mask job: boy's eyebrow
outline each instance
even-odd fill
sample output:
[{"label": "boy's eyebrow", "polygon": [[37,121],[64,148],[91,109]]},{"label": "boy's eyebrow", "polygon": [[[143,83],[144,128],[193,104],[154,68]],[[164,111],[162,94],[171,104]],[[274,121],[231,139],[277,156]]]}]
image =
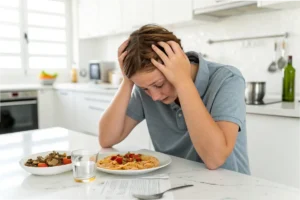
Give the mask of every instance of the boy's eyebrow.
[{"label": "boy's eyebrow", "polygon": [[[149,85],[148,86],[148,87],[153,85],[162,80],[163,79],[158,79],[160,80],[155,81]],[[143,89],[147,89],[142,87],[141,87]]]}]

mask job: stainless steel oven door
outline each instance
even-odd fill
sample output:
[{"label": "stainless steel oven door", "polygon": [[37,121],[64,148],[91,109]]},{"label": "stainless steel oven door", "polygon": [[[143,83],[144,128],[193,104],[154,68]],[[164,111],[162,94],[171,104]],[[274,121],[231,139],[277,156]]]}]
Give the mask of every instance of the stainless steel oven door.
[{"label": "stainless steel oven door", "polygon": [[37,129],[38,127],[38,115],[37,100],[35,99],[31,100],[27,99],[28,100],[22,100],[8,101],[0,102],[0,134],[12,133],[13,132],[29,130]]}]

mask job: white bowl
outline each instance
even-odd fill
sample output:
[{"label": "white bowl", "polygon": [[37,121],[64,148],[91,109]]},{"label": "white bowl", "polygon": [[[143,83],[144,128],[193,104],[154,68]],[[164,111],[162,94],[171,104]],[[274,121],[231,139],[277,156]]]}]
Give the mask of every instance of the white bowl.
[{"label": "white bowl", "polygon": [[[102,168],[98,166],[97,167],[98,170],[104,172],[111,174],[122,175],[138,175],[147,173],[152,172],[161,168],[163,168],[171,164],[172,160],[171,157],[165,154],[158,152],[147,150],[140,150],[136,151],[129,151],[132,153],[148,155],[156,157],[159,161],[160,162],[159,166],[152,168],[145,169],[139,170],[114,170]],[[129,152],[107,152],[105,153],[99,153],[98,156],[98,160],[105,158],[107,156],[118,154],[124,155],[125,154]]]},{"label": "white bowl", "polygon": [[[54,151],[46,151],[48,152],[43,152],[35,154],[30,155],[23,158],[19,161],[20,166],[26,171],[32,174],[39,175],[53,175],[62,173],[67,171],[71,171],[72,169],[72,164],[73,163],[64,165],[52,167],[33,167],[25,166],[25,162],[26,163],[28,159],[35,159],[39,156],[43,156],[44,157]],[[67,151],[55,151],[61,154],[65,152],[68,156],[71,155],[71,152]]]},{"label": "white bowl", "polygon": [[40,79],[41,84],[44,85],[51,85],[55,82],[56,78],[52,78],[54,79]]}]

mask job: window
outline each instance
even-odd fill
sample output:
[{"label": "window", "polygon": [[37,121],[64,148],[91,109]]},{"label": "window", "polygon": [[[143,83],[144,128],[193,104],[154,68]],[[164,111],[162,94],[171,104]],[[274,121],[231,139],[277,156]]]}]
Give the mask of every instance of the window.
[{"label": "window", "polygon": [[58,68],[65,69],[68,65],[69,45],[71,41],[67,36],[69,28],[68,27],[67,17],[68,11],[66,2],[69,0],[0,0],[0,68],[12,69],[15,68],[27,70],[30,69],[37,69]]}]

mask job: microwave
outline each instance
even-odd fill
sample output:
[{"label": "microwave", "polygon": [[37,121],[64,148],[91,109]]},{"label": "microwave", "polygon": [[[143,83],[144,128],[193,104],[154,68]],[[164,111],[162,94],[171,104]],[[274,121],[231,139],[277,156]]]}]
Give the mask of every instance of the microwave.
[{"label": "microwave", "polygon": [[115,62],[104,61],[92,60],[90,61],[89,62],[89,79],[94,82],[108,82],[109,78],[109,71],[115,69]]}]

